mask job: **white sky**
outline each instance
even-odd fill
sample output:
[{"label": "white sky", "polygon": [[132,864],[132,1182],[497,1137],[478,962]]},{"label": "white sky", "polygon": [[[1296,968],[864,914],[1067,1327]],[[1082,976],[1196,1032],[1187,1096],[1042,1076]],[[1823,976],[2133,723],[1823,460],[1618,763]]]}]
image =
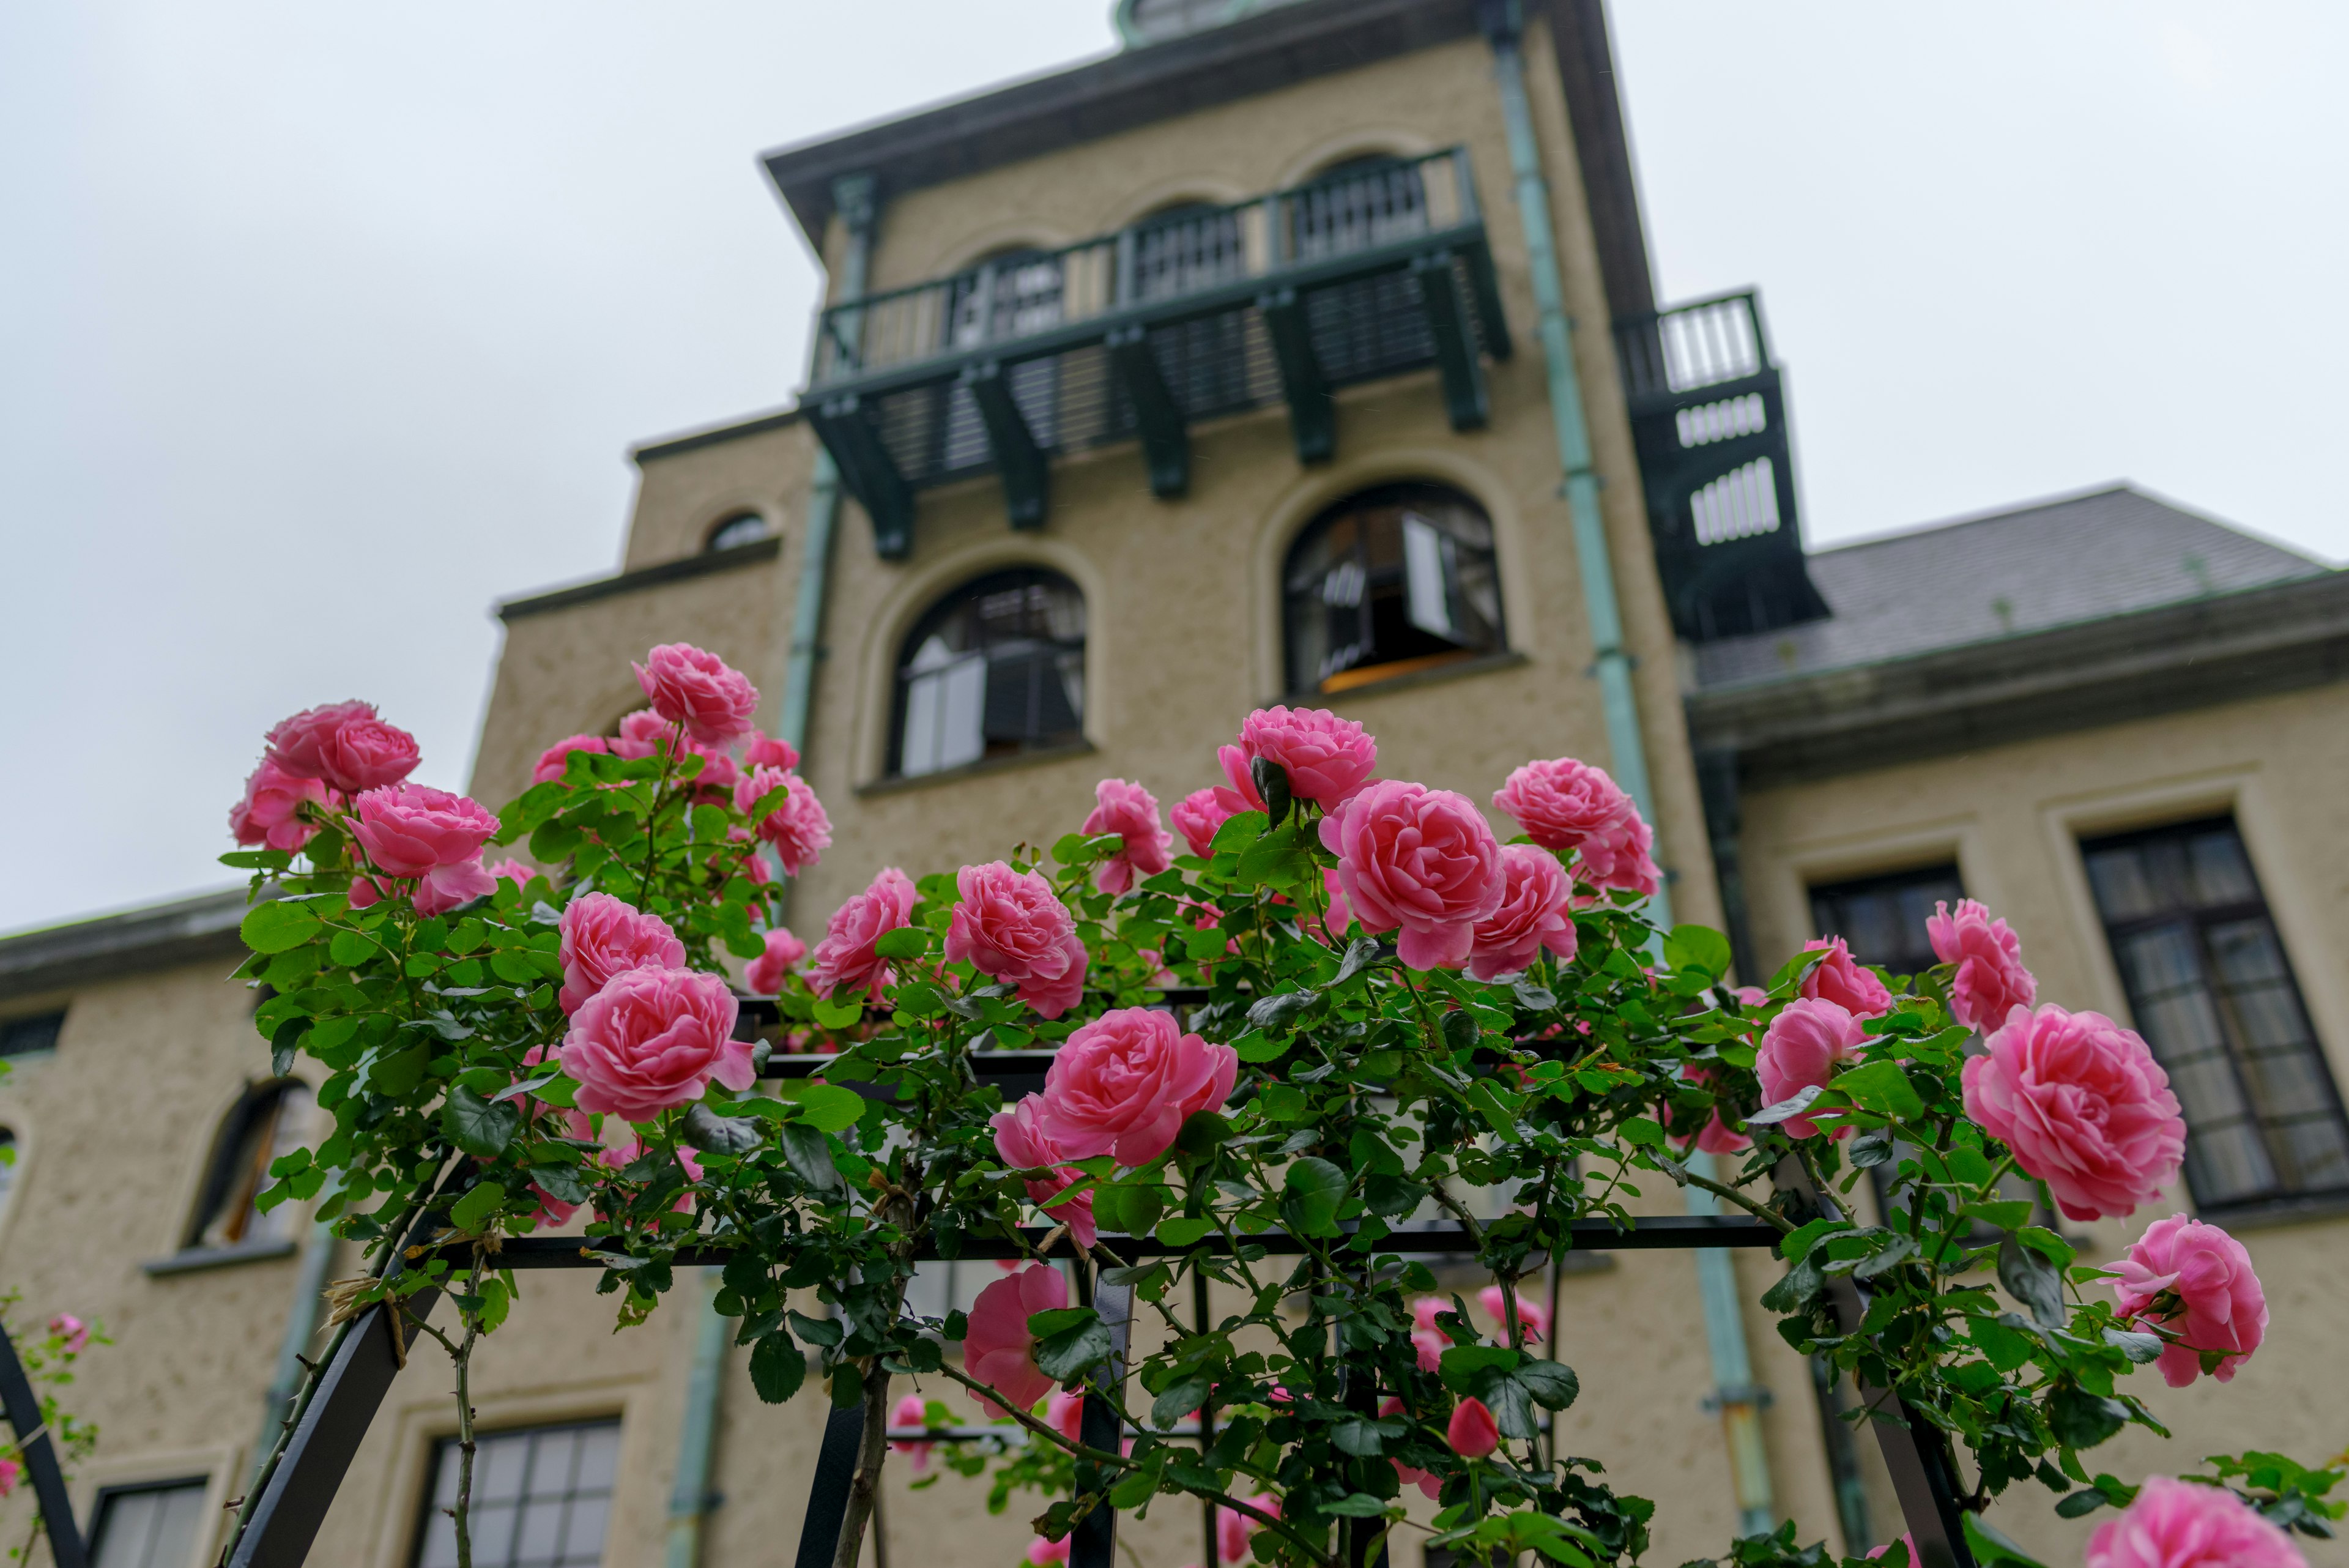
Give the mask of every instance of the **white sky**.
[{"label": "white sky", "polygon": [[[800,380],[816,279],[806,252],[753,162],[756,151],[1108,49],[1107,0],[900,0],[895,5],[550,0],[325,6],[313,0],[9,0],[0,10],[0,657],[9,673],[0,702],[0,929],[222,885],[222,819],[271,721],[308,703],[363,694],[422,739],[425,783],[465,780],[497,643],[492,599],[613,569],[630,494],[629,443],[789,401]],[[1961,8],[1847,0],[1614,0],[1614,17],[1660,288],[1668,300],[1758,282],[1790,383],[1808,533],[1830,541],[2124,476],[2333,559],[2349,554],[2339,467],[2349,331],[2338,288],[2349,240],[2349,7],[2316,0],[1984,0]]]}]

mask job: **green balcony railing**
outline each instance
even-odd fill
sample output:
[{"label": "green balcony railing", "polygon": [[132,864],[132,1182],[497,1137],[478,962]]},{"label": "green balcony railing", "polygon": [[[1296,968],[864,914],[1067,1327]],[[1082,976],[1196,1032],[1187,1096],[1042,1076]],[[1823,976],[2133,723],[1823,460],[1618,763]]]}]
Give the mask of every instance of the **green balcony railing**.
[{"label": "green balcony railing", "polygon": [[1188,483],[1190,425],[1202,419],[1285,401],[1300,460],[1325,460],[1335,449],[1335,388],[1434,365],[1440,370],[1448,416],[1456,429],[1481,426],[1488,412],[1481,356],[1506,357],[1510,347],[1468,155],[1460,150],[1347,165],[1310,183],[1229,206],[1191,205],[1065,248],[1005,254],[963,272],[825,310],[807,404],[815,428],[874,524],[878,548],[895,557],[910,549],[915,491],[990,471],[999,474],[1014,526],[1040,526],[1048,505],[1050,459],[1057,454],[1131,439],[1143,444],[1154,493],[1179,495]]}]

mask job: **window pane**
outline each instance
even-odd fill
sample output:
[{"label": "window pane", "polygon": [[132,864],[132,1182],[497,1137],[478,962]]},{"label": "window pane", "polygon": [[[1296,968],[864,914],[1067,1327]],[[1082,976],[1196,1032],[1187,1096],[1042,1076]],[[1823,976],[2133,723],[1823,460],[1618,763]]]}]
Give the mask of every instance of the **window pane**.
[{"label": "window pane", "polygon": [[[543,1568],[600,1563],[616,1459],[619,1424],[612,1421],[568,1424],[494,1434],[478,1439],[472,1521],[473,1561],[478,1568]],[[460,1455],[455,1441],[444,1438],[436,1450],[433,1501],[419,1531],[414,1568],[451,1568],[456,1561],[453,1525],[443,1511],[454,1501]]]},{"label": "window pane", "polygon": [[997,756],[1070,743],[1082,738],[1084,618],[1082,595],[1058,575],[1032,568],[999,573],[967,585],[930,609],[907,639],[898,675],[895,773],[913,777]]},{"label": "window pane", "polygon": [[93,1568],[186,1568],[197,1551],[199,1532],[204,1521],[205,1481],[199,1480],[157,1487],[110,1492],[104,1496],[94,1527]]},{"label": "window pane", "polygon": [[55,1050],[65,1019],[65,1012],[60,1011],[0,1022],[0,1058]]},{"label": "window pane", "polygon": [[1330,508],[1304,530],[1288,554],[1283,575],[1288,679],[1291,691],[1334,692],[1388,676],[1501,650],[1506,645],[1491,524],[1476,504],[1456,492],[1429,484],[1400,484],[1363,493]]},{"label": "window pane", "polygon": [[1815,933],[1823,936],[1841,936],[1860,963],[1883,967],[1897,974],[1914,974],[1939,961],[1931,948],[1926,922],[1939,902],[1956,903],[1964,894],[1956,866],[1944,864],[1917,870],[1814,887],[1810,892]]}]

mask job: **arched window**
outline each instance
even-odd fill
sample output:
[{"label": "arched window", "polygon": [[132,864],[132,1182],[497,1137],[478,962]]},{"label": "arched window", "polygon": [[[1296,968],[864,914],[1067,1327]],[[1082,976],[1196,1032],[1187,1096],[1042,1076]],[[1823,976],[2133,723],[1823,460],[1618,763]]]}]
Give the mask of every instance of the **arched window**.
[{"label": "arched window", "polygon": [[1506,646],[1491,522],[1474,500],[1448,487],[1417,483],[1384,486],[1351,496],[1325,511],[1305,528],[1288,553],[1284,576],[1288,686],[1296,692],[1336,692],[1381,679],[1501,651]]},{"label": "arched window", "polygon": [[711,553],[735,548],[767,537],[771,531],[766,517],[756,512],[745,512],[732,516],[719,524],[709,535],[705,549]]},{"label": "arched window", "polygon": [[255,1200],[270,1182],[267,1169],[273,1161],[304,1144],[314,1098],[308,1086],[295,1080],[285,1079],[263,1084],[248,1091],[223,1119],[216,1134],[199,1200],[182,1244],[192,1250],[261,1245],[290,1238],[289,1208],[282,1206],[264,1214]]},{"label": "arched window", "polygon": [[975,579],[945,597],[922,618],[902,646],[897,668],[891,772],[905,776],[926,774],[990,758],[1067,744],[1082,739],[1085,613],[1081,593],[1066,577],[1046,569],[1022,566]]}]

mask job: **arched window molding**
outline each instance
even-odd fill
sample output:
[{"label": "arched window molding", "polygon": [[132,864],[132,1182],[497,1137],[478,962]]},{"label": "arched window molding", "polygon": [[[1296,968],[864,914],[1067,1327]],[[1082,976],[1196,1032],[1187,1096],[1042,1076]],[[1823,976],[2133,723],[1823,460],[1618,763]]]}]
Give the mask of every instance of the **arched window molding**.
[{"label": "arched window molding", "polygon": [[704,553],[714,553],[735,548],[770,537],[776,532],[773,525],[763,514],[754,509],[745,509],[735,512],[713,525],[706,535]]},{"label": "arched window molding", "polygon": [[195,1203],[181,1236],[182,1251],[246,1251],[289,1245],[295,1237],[293,1205],[283,1205],[264,1213],[256,1200],[271,1182],[268,1165],[305,1142],[314,1110],[312,1090],[299,1079],[273,1079],[252,1086],[232,1106],[216,1129]]},{"label": "arched window molding", "polygon": [[901,642],[895,663],[887,770],[893,776],[914,777],[1082,742],[1085,708],[1086,601],[1074,583],[1050,568],[1021,565],[970,579],[935,600]]},{"label": "arched window molding", "polygon": [[1477,501],[1450,486],[1413,480],[1359,491],[1323,509],[1302,529],[1286,554],[1281,580],[1285,681],[1289,692],[1325,694],[1506,651],[1507,645],[1492,520]]}]

